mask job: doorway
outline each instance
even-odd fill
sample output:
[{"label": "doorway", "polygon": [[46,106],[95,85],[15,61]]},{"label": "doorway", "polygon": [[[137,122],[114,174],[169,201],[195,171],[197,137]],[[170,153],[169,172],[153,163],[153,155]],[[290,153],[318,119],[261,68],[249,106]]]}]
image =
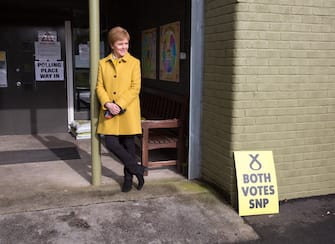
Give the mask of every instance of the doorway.
[{"label": "doorway", "polygon": [[1,76],[0,97],[0,135],[23,134],[54,133],[67,131],[67,96],[65,68],[64,26],[60,25],[56,26],[0,26],[1,35],[0,44],[1,60],[3,64],[1,67],[4,75]]}]

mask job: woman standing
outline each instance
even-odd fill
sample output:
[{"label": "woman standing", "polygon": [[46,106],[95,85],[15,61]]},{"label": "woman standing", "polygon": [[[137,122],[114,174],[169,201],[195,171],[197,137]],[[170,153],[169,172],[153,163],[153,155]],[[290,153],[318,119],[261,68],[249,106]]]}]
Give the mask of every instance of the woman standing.
[{"label": "woman standing", "polygon": [[141,190],[144,184],[144,167],[137,163],[135,151],[135,136],[142,133],[141,126],[140,107],[139,96],[141,84],[141,80],[140,61],[128,53],[130,37],[128,31],[121,27],[113,27],[108,34],[108,41],[111,48],[111,53],[106,57],[99,61],[98,77],[96,88],[96,93],[101,105],[97,133],[105,136],[106,147],[118,157],[124,165],[124,182],[122,188],[123,193],[131,190],[132,186],[133,175],[135,175],[138,181],[137,189]]}]

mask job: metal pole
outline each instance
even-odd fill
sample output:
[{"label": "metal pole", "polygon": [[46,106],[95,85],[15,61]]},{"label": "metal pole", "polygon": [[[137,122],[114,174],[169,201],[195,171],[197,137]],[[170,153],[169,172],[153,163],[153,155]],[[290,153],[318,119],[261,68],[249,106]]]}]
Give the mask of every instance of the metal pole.
[{"label": "metal pole", "polygon": [[90,107],[91,129],[91,148],[92,170],[92,184],[96,186],[101,184],[101,168],[100,145],[100,139],[96,132],[97,122],[98,122],[99,106],[95,92],[96,83],[97,79],[98,67],[98,62],[100,57],[99,53],[100,45],[100,27],[99,6],[100,0],[89,0],[89,26],[90,34],[89,32],[90,48],[90,85],[91,103]]}]

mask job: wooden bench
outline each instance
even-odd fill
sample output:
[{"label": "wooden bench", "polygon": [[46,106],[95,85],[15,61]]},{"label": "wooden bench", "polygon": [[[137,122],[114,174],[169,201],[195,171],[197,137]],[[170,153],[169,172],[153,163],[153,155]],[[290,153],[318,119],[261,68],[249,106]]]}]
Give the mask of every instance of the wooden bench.
[{"label": "wooden bench", "polygon": [[[141,112],[143,118],[141,122],[142,126],[141,147],[141,161],[143,165],[149,169],[167,166],[176,165],[179,172],[181,172],[181,164],[185,162],[186,145],[185,143],[186,127],[186,122],[188,107],[188,96],[184,96],[167,93],[159,90],[147,88],[142,88],[140,96],[141,106]],[[163,149],[166,148],[172,148],[176,149],[176,158],[167,160],[150,160],[149,155],[150,150]]]}]

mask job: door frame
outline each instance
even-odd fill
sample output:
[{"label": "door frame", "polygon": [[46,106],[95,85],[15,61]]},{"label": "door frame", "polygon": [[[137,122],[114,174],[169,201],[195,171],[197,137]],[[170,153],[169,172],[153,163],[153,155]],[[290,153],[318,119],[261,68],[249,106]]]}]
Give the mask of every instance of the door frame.
[{"label": "door frame", "polygon": [[70,123],[74,121],[74,91],[73,70],[73,55],[72,36],[71,21],[65,21],[64,25],[65,41],[65,46],[66,66],[67,87],[67,91],[68,119],[68,129],[70,132]]},{"label": "door frame", "polygon": [[[188,179],[201,178],[201,152],[202,148],[200,143],[201,133],[202,100],[201,101],[203,76],[203,51],[204,39],[203,41],[204,33],[204,0],[191,0],[191,40],[190,44],[191,48],[190,59],[190,98],[189,121],[189,136],[188,171]],[[67,73],[68,111],[68,127],[74,119],[74,97],[73,93],[74,89],[73,77],[72,44],[71,21],[65,21],[65,36],[66,58]],[[96,28],[100,28],[100,26],[96,26]]]},{"label": "door frame", "polygon": [[191,44],[190,65],[190,95],[189,118],[189,137],[188,172],[188,179],[201,178],[201,150],[202,150],[200,141],[201,133],[202,102],[202,92],[203,70],[203,55],[204,19],[204,0],[192,0],[191,5],[191,39],[190,46]]}]

